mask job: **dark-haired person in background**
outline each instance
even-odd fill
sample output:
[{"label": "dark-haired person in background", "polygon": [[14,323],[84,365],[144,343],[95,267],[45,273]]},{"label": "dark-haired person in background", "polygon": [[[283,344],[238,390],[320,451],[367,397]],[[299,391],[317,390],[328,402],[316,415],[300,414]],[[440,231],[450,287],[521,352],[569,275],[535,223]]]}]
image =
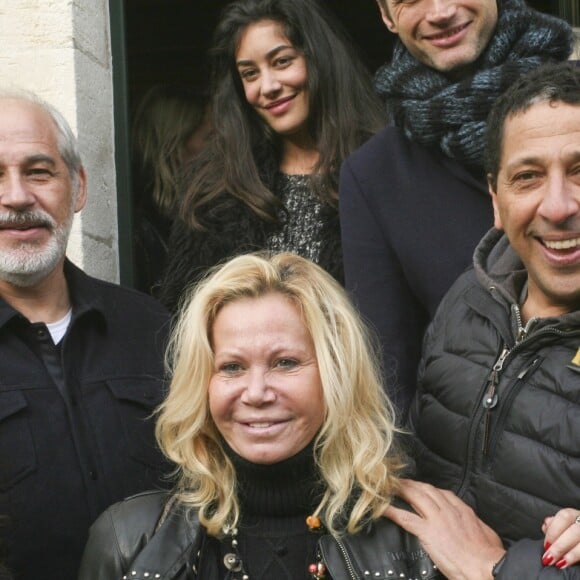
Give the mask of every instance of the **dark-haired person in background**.
[{"label": "dark-haired person in background", "polygon": [[213,133],[206,148],[190,169],[181,214],[170,239],[169,262],[161,294],[162,301],[173,311],[184,290],[210,267],[232,256],[257,250],[292,251],[317,263],[339,280],[343,278],[337,193],[339,169],[344,158],[385,125],[383,108],[373,90],[371,80],[337,22],[317,2],[310,0],[239,0],[226,7],[215,32],[213,48],[213,82],[210,89]]},{"label": "dark-haired person in background", "polygon": [[134,254],[135,276],[134,286],[138,289],[154,295],[158,292],[158,284],[164,270],[167,256],[168,243],[171,227],[179,209],[181,198],[181,179],[185,165],[199,154],[205,145],[211,129],[206,96],[180,85],[155,85],[148,90],[139,102],[133,122],[132,133],[134,229]]},{"label": "dark-haired person in background", "polygon": [[475,245],[492,224],[492,213],[483,170],[484,131],[491,104],[521,75],[547,61],[563,61],[571,54],[573,34],[567,23],[528,8],[523,0],[377,0],[387,28],[399,37],[392,62],[378,71],[375,81],[378,91],[387,104],[394,124],[373,138],[343,164],[339,190],[346,285],[364,317],[377,329],[381,340],[391,396],[403,418],[413,395],[423,334],[443,295],[462,271],[469,265]]}]

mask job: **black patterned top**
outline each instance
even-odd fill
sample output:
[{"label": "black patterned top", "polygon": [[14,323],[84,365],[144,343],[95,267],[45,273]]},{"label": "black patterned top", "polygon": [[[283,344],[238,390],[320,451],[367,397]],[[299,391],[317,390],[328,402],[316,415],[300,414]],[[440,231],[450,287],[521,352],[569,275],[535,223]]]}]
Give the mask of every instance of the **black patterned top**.
[{"label": "black patterned top", "polygon": [[266,241],[266,249],[277,253],[286,251],[295,253],[318,264],[321,250],[323,221],[321,214],[322,204],[310,186],[310,175],[289,175],[280,173],[276,178],[274,191],[283,203],[283,207],[280,211],[280,218],[282,227],[270,235]]}]

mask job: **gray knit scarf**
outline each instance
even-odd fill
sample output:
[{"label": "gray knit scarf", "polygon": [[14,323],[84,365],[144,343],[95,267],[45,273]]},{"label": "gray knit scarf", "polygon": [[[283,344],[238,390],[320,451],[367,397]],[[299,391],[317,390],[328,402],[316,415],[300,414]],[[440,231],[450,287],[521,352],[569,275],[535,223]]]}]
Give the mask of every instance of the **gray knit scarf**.
[{"label": "gray knit scarf", "polygon": [[497,97],[504,92],[517,77],[545,62],[566,60],[571,53],[573,44],[573,33],[569,25],[562,20],[538,12],[526,6],[524,0],[498,0],[499,16],[495,32],[486,50],[476,64],[474,74],[456,81],[416,60],[401,43],[397,43],[391,63],[380,68],[375,75],[375,85],[378,92],[385,100],[395,125],[402,128],[409,139],[430,146],[437,146],[448,156],[473,169],[481,169],[483,165],[483,154],[486,119],[491,106]]}]

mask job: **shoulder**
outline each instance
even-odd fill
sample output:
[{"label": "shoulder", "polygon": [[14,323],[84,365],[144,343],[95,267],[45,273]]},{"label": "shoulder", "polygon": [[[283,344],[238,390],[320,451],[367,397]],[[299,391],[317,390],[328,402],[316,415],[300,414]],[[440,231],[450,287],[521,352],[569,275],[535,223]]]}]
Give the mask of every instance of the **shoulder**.
[{"label": "shoulder", "polygon": [[112,505],[104,511],[90,528],[89,537],[82,560],[79,576],[79,580],[103,580],[107,578],[120,577],[121,571],[126,570],[135,557],[151,539],[168,498],[167,492],[144,492]]},{"label": "shoulder", "polygon": [[130,532],[140,530],[146,533],[153,532],[158,521],[170,497],[167,491],[154,491],[140,492],[110,506],[97,521],[95,525],[103,518],[108,519],[113,526],[118,529],[122,527]]},{"label": "shoulder", "polygon": [[387,571],[388,577],[396,578],[400,577],[430,579],[443,578],[419,542],[418,538],[408,533],[387,518],[379,518],[366,530],[358,534],[345,536],[337,540],[330,536],[324,536],[320,541],[322,555],[332,577],[344,577],[339,573],[345,565],[345,555],[350,559],[350,563],[358,573],[359,577],[374,577],[379,573]]},{"label": "shoulder", "polygon": [[160,302],[147,294],[137,290],[117,284],[94,278],[91,278],[95,288],[101,295],[117,304],[143,311],[149,312],[153,315],[157,315],[163,317],[167,317],[167,312]]},{"label": "shoulder", "polygon": [[[426,147],[407,138],[401,130],[390,125],[374,136],[346,159],[341,168],[340,194],[347,190],[350,180],[354,178],[362,186],[372,191],[382,199],[386,190],[416,201],[425,198],[437,199],[439,195],[452,200],[460,197],[470,203],[472,197],[484,199],[486,205],[490,205],[486,188],[484,182],[472,176],[460,163],[443,155],[440,150]],[[473,191],[478,195],[472,196]]]},{"label": "shoulder", "polygon": [[473,302],[483,302],[485,306],[489,308],[488,296],[478,280],[474,268],[470,267],[461,274],[444,295],[429,326],[423,344],[430,344],[433,337],[450,329],[455,333],[466,325],[471,324],[472,318],[466,316],[466,311],[470,310]]},{"label": "shoulder", "polygon": [[439,165],[444,162],[457,163],[447,159],[438,149],[427,147],[408,138],[400,128],[390,125],[377,133],[351,154],[346,161],[347,165],[364,166],[376,165],[377,170],[386,163],[390,169],[406,160],[415,162],[417,159],[431,164],[435,163]]},{"label": "shoulder", "polygon": [[471,264],[464,272],[460,274],[445,295],[441,304],[447,306],[448,308],[459,301],[463,300],[466,293],[485,291],[478,280],[474,267]]},{"label": "shoulder", "polygon": [[140,291],[114,283],[95,278],[79,270],[75,275],[75,292],[82,302],[91,300],[108,316],[118,316],[123,320],[137,317],[145,324],[147,323],[155,327],[162,326],[169,319],[169,314],[163,305],[152,297]]},{"label": "shoulder", "polygon": [[350,155],[344,163],[355,166],[375,164],[378,160],[384,163],[384,159],[394,152],[407,148],[411,143],[399,128],[392,126],[387,126],[372,137]]},{"label": "shoulder", "polygon": [[122,553],[127,553],[127,547],[139,545],[144,538],[149,538],[153,533],[169,497],[168,492],[158,491],[147,491],[129,497],[110,506],[95,522],[91,528],[91,538],[103,534],[113,533],[119,543],[119,547]]}]

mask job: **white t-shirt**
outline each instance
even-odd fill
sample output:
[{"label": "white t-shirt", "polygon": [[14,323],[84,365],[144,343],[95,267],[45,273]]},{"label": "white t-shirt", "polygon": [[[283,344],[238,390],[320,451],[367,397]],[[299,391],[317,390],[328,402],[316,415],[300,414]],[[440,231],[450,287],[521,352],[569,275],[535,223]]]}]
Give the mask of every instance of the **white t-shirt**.
[{"label": "white t-shirt", "polygon": [[62,339],[66,332],[70,323],[72,316],[72,307],[66,314],[63,318],[55,322],[50,323],[46,323],[47,328],[51,335],[53,341],[55,345],[59,343]]}]

